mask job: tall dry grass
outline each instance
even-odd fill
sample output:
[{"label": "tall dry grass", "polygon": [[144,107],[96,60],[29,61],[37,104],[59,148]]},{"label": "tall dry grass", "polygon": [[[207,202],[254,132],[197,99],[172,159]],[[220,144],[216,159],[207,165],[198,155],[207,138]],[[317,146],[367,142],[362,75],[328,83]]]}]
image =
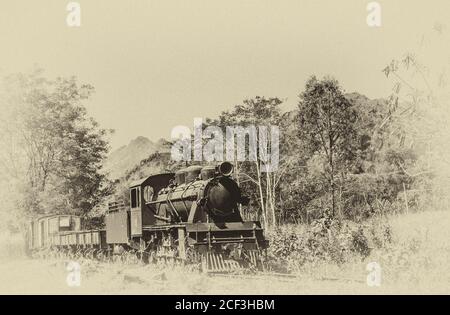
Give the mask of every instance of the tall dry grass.
[{"label": "tall dry grass", "polygon": [[418,290],[422,292],[445,292],[450,293],[450,231],[448,227],[450,222],[450,211],[426,211],[414,213],[394,215],[383,218],[377,217],[363,223],[357,223],[345,221],[339,222],[331,220],[322,219],[309,226],[283,226],[275,230],[268,231],[267,235],[272,243],[268,251],[268,263],[273,271],[287,271],[303,277],[345,279],[350,279],[364,283],[367,275],[366,265],[370,262],[376,262],[381,266],[383,286],[403,287],[407,290]]},{"label": "tall dry grass", "polygon": [[0,232],[0,261],[5,260],[13,260],[19,258],[23,258],[25,255],[25,241],[22,235],[19,233]]}]

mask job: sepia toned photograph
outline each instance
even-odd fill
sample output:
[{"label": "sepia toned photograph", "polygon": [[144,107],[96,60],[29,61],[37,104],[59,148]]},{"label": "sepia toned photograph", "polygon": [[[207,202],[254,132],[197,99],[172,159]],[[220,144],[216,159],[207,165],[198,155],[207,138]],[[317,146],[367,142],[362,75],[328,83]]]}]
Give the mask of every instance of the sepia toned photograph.
[{"label": "sepia toned photograph", "polygon": [[171,295],[167,309],[205,312],[217,310],[277,310],[282,305],[274,296],[321,295],[450,295],[450,2],[446,0],[424,1],[314,0],[136,0],[130,1],[2,0],[0,7],[0,295]]}]

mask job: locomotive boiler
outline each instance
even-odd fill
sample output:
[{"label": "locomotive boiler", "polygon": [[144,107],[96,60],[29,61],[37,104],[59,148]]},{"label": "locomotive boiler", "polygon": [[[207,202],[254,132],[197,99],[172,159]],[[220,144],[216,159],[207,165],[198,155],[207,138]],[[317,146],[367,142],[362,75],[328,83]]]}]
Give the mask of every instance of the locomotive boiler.
[{"label": "locomotive boiler", "polygon": [[[39,240],[30,241],[30,246],[37,248],[49,247],[59,250],[83,252],[110,257],[125,253],[134,253],[142,260],[152,262],[167,261],[196,264],[205,272],[225,272],[238,269],[251,268],[262,269],[262,252],[268,245],[259,221],[246,221],[242,219],[239,208],[248,203],[248,198],[242,195],[241,190],[232,176],[234,166],[226,161],[216,166],[191,166],[173,173],[155,174],[131,183],[129,190],[130,196],[130,204],[127,208],[122,201],[110,202],[105,218],[105,229],[90,231],[80,228],[80,224],[74,226],[73,230],[66,228],[62,231],[45,229],[45,225],[39,218],[31,223],[31,236],[39,236]],[[41,235],[48,235],[48,241],[40,241]],[[86,242],[86,235],[90,235],[91,243]],[[44,230],[39,232],[41,225]]]},{"label": "locomotive boiler", "polygon": [[[232,167],[230,163],[225,162],[216,167],[210,167],[192,166],[175,173],[174,182],[167,187],[161,190],[154,199],[145,203],[155,215],[156,219],[165,222],[187,222],[191,223],[211,221],[216,223],[223,222],[238,222],[242,220],[238,209],[238,204],[246,204],[246,198],[241,196],[241,192],[236,182],[230,178],[232,171]],[[152,199],[148,195],[146,199]]]}]

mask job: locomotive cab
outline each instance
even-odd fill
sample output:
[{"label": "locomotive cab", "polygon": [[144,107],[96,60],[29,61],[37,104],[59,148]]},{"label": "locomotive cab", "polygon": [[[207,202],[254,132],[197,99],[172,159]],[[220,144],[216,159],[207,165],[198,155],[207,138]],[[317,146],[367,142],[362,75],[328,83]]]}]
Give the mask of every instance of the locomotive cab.
[{"label": "locomotive cab", "polygon": [[174,178],[174,173],[165,173],[163,174],[153,175],[143,179],[133,182],[130,186],[130,218],[131,224],[130,229],[131,237],[137,237],[142,236],[143,226],[149,226],[157,224],[158,219],[158,215],[151,206],[154,200],[162,189],[170,185]]},{"label": "locomotive cab", "polygon": [[132,182],[129,189],[130,199],[130,206],[127,210],[123,202],[111,202],[106,217],[107,244],[127,244],[133,238],[142,237],[143,233],[143,227],[157,224],[154,211],[149,211],[147,203],[153,199],[160,190],[170,184],[174,177],[174,173],[164,173],[150,176],[146,178]]}]

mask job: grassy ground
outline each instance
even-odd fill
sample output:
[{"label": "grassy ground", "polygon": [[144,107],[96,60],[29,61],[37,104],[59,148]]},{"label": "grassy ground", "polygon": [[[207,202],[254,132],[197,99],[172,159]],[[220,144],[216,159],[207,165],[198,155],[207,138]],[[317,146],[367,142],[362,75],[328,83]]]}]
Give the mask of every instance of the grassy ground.
[{"label": "grassy ground", "polygon": [[[319,252],[313,254],[304,252],[304,247],[299,252],[309,257],[319,254],[321,258],[309,261],[294,259],[289,256],[291,272],[295,277],[285,278],[263,275],[252,277],[239,275],[223,277],[214,277],[187,271],[181,268],[162,269],[152,265],[127,265],[116,263],[103,263],[87,260],[79,261],[81,269],[81,282],[79,287],[68,287],[66,279],[69,273],[66,269],[67,262],[52,260],[32,260],[25,258],[15,244],[21,243],[19,238],[13,240],[4,236],[0,243],[0,293],[5,294],[17,293],[32,294],[110,294],[114,293],[123,294],[359,294],[404,293],[408,294],[427,293],[450,294],[450,232],[448,226],[450,222],[450,211],[434,211],[392,217],[376,229],[370,228],[375,224],[367,222],[362,232],[370,249],[370,253],[354,251],[354,247],[348,246],[350,238],[333,238],[333,242],[338,240],[341,244],[329,244],[335,248],[344,249],[344,253],[338,252],[330,255]],[[368,273],[366,267],[369,262],[377,262],[381,268],[381,285],[372,287],[367,285],[366,280]],[[377,245],[378,237],[377,232],[383,231],[387,225],[391,230],[392,241]],[[298,240],[292,243],[302,244],[307,227],[287,227],[292,232],[301,234]],[[349,234],[359,240],[358,227],[354,226],[348,228]]]}]

